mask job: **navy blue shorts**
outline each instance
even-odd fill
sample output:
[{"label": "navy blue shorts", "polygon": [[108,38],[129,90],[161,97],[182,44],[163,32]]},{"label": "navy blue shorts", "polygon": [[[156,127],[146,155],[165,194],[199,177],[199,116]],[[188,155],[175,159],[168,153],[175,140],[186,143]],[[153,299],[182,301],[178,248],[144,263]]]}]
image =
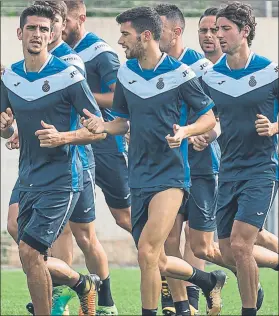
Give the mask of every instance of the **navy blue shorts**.
[{"label": "navy blue shorts", "polygon": [[[138,246],[139,239],[143,229],[148,219],[148,212],[149,204],[153,197],[157,194],[163,191],[170,189],[172,187],[166,187],[162,186],[164,187],[159,187],[139,189],[131,189],[131,213],[132,231],[132,235],[134,239],[136,246]],[[182,203],[186,203],[185,201],[188,197],[188,192],[185,191],[184,198]]]},{"label": "navy blue shorts", "polygon": [[96,185],[100,187],[105,197],[106,202],[109,207],[117,209],[121,209],[126,208],[131,206],[131,202],[130,191],[128,184],[128,176],[127,157],[126,153],[96,153],[94,154],[96,165]]},{"label": "navy blue shorts", "polygon": [[91,169],[83,171],[83,189],[80,193],[80,195],[70,219],[71,222],[80,223],[89,223],[95,220],[96,217],[95,212],[95,167],[91,168]]},{"label": "navy blue shorts", "polygon": [[[196,230],[207,232],[211,232],[215,231],[217,226],[216,223],[217,198],[218,194],[218,177],[215,175],[206,176],[194,177],[191,178],[192,184],[190,191],[190,195],[186,205],[182,208],[184,213],[185,221],[189,220],[189,227]],[[180,209],[180,213],[182,213]]]},{"label": "navy blue shorts", "polygon": [[18,204],[19,202],[19,192],[20,194],[19,187],[19,178],[18,178],[12,191],[9,203],[9,206],[13,204]]},{"label": "navy blue shorts", "polygon": [[218,238],[221,239],[230,237],[234,220],[236,220],[247,223],[256,227],[260,230],[263,226],[274,201],[278,188],[278,182],[267,179],[254,179],[250,180],[227,182],[219,181],[216,219],[217,223]]},{"label": "navy blue shorts", "polygon": [[21,191],[19,197],[19,215],[17,220],[18,222],[18,243],[21,239],[31,247],[41,252],[44,252],[51,247],[54,242],[62,231],[70,217],[77,202],[80,193],[66,192],[62,191],[28,192]]}]

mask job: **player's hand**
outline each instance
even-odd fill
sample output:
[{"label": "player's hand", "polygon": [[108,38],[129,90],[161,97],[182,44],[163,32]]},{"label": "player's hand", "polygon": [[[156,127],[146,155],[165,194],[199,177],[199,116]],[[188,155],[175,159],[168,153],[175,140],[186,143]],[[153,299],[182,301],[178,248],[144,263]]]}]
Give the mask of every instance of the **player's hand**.
[{"label": "player's hand", "polygon": [[257,114],[257,118],[258,118],[255,122],[255,124],[256,130],[259,136],[269,136],[269,137],[273,136],[276,132],[274,129],[274,127],[273,123],[271,123],[267,117],[261,114]]},{"label": "player's hand", "polygon": [[174,136],[170,136],[170,134],[169,134],[165,137],[168,143],[170,148],[175,148],[180,147],[180,146],[182,142],[185,137],[185,133],[184,128],[176,124],[174,124],[173,127]]},{"label": "player's hand", "polygon": [[206,134],[202,134],[204,135],[200,135],[192,137],[193,149],[197,151],[202,151],[206,148],[208,147],[209,143],[209,136]]},{"label": "player's hand", "polygon": [[13,114],[11,108],[7,108],[6,111],[7,112],[2,112],[1,115],[1,129],[2,131],[7,129],[7,128],[11,127],[14,120]]},{"label": "player's hand", "polygon": [[86,109],[83,110],[83,111],[86,116],[90,118],[86,119],[83,117],[82,119],[81,117],[81,122],[85,128],[86,127],[91,133],[96,134],[100,134],[105,132],[104,122],[103,122],[102,118],[99,117],[93,114]]},{"label": "player's hand", "polygon": [[15,128],[14,133],[7,141],[5,145],[9,150],[18,149],[19,149],[20,145],[19,143],[19,139],[18,130],[16,129]]},{"label": "player's hand", "polygon": [[58,132],[56,128],[52,125],[48,124],[43,121],[41,121],[41,124],[44,129],[35,131],[35,134],[38,138],[40,142],[40,147],[54,148],[59,146],[64,145],[64,141],[62,136],[60,132]]}]

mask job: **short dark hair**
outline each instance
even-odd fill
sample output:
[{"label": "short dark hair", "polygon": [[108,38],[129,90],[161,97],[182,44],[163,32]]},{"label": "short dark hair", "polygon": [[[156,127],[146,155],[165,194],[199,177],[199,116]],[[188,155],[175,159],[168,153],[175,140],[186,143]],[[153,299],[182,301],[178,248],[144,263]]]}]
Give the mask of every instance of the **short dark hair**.
[{"label": "short dark hair", "polygon": [[67,7],[64,1],[36,1],[35,0],[34,5],[37,5],[50,6],[55,13],[61,16],[63,21],[65,21],[67,16]]},{"label": "short dark hair", "polygon": [[199,20],[199,24],[203,18],[207,16],[216,16],[218,12],[218,8],[214,7],[209,7],[211,8],[207,8],[201,16]]},{"label": "short dark hair", "polygon": [[222,8],[218,11],[217,16],[216,18],[223,17],[227,18],[229,20],[234,23],[238,26],[239,30],[242,30],[247,24],[250,28],[250,32],[248,37],[247,38],[248,44],[250,47],[255,36],[255,29],[257,24],[255,21],[255,16],[254,16],[252,11],[253,11],[252,7],[250,5],[239,2],[233,2]]},{"label": "short dark hair", "polygon": [[162,33],[162,23],[161,19],[159,15],[154,8],[141,6],[143,7],[137,7],[127,10],[120,14],[116,17],[116,21],[120,24],[127,22],[131,22],[132,25],[139,34],[145,31],[145,30],[149,30],[153,35],[154,41],[159,41]]},{"label": "short dark hair", "polygon": [[20,16],[20,28],[23,29],[23,28],[26,23],[27,17],[30,16],[36,16],[48,18],[51,22],[51,26],[52,25],[54,20],[55,14],[53,10],[49,7],[48,6],[36,5],[32,5],[23,10],[23,11]]},{"label": "short dark hair", "polygon": [[160,16],[164,16],[168,19],[167,20],[175,21],[175,22],[179,21],[182,31],[183,32],[185,28],[185,20],[184,16],[182,12],[176,5],[170,4],[159,4],[154,8]]},{"label": "short dark hair", "polygon": [[68,11],[71,11],[80,9],[81,7],[85,7],[85,2],[82,0],[68,0],[66,1],[65,1]]}]

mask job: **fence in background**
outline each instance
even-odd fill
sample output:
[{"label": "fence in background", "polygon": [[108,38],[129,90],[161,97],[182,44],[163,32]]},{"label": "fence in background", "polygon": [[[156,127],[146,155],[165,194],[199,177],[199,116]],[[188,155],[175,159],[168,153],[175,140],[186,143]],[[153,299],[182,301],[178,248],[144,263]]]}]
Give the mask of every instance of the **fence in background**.
[{"label": "fence in background", "polygon": [[[219,0],[177,0],[175,1],[165,0],[104,0],[85,0],[89,16],[114,16],[126,9],[136,6],[146,5],[149,6],[153,6],[160,3],[174,3],[184,12],[185,16],[198,16],[207,8],[211,6],[218,6],[228,3],[228,1]],[[252,5],[256,16],[263,17],[278,17],[278,1],[251,0],[249,1],[243,1]],[[34,1],[13,0],[15,1],[1,0],[1,15],[15,15],[20,14],[25,7]]]}]

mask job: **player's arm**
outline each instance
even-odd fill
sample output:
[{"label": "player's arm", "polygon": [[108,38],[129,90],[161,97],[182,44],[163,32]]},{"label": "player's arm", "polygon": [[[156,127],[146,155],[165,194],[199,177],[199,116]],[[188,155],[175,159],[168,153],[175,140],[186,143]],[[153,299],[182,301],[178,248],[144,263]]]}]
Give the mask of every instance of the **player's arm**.
[{"label": "player's arm", "polygon": [[[43,129],[36,131],[35,135],[37,136],[40,141],[40,146],[45,147],[52,148],[68,144],[77,145],[83,145],[102,140],[106,138],[106,133],[101,133],[98,135],[94,135],[88,131],[85,127],[82,127],[73,131],[59,132],[56,127],[43,121],[41,122]],[[102,120],[101,113],[92,93],[85,79],[84,79],[66,88],[64,94],[65,101],[67,101],[70,105],[74,106],[78,113],[82,116],[84,116],[83,109],[87,109],[91,115],[95,115]]]},{"label": "player's arm", "polygon": [[[125,135],[129,129],[129,113],[128,108],[122,86],[118,79],[116,86],[114,97],[112,111],[118,117],[112,121],[108,122],[103,122],[99,117],[95,116],[83,121],[83,125],[92,133],[107,133],[113,135]],[[88,117],[90,113],[88,113],[85,111]]]},{"label": "player's arm", "polygon": [[92,65],[87,65],[93,67],[92,71],[97,72],[100,78],[102,83],[106,86],[109,91],[105,93],[93,93],[98,105],[103,108],[112,108],[114,93],[116,84],[117,74],[120,65],[118,57],[113,52],[107,51],[100,54],[92,60]]},{"label": "player's arm", "polygon": [[1,79],[1,128],[0,126],[1,133],[1,137],[6,139],[12,136],[13,132],[13,128],[12,125],[14,121],[14,118],[10,102],[8,96],[7,87],[6,89],[5,85]]}]

